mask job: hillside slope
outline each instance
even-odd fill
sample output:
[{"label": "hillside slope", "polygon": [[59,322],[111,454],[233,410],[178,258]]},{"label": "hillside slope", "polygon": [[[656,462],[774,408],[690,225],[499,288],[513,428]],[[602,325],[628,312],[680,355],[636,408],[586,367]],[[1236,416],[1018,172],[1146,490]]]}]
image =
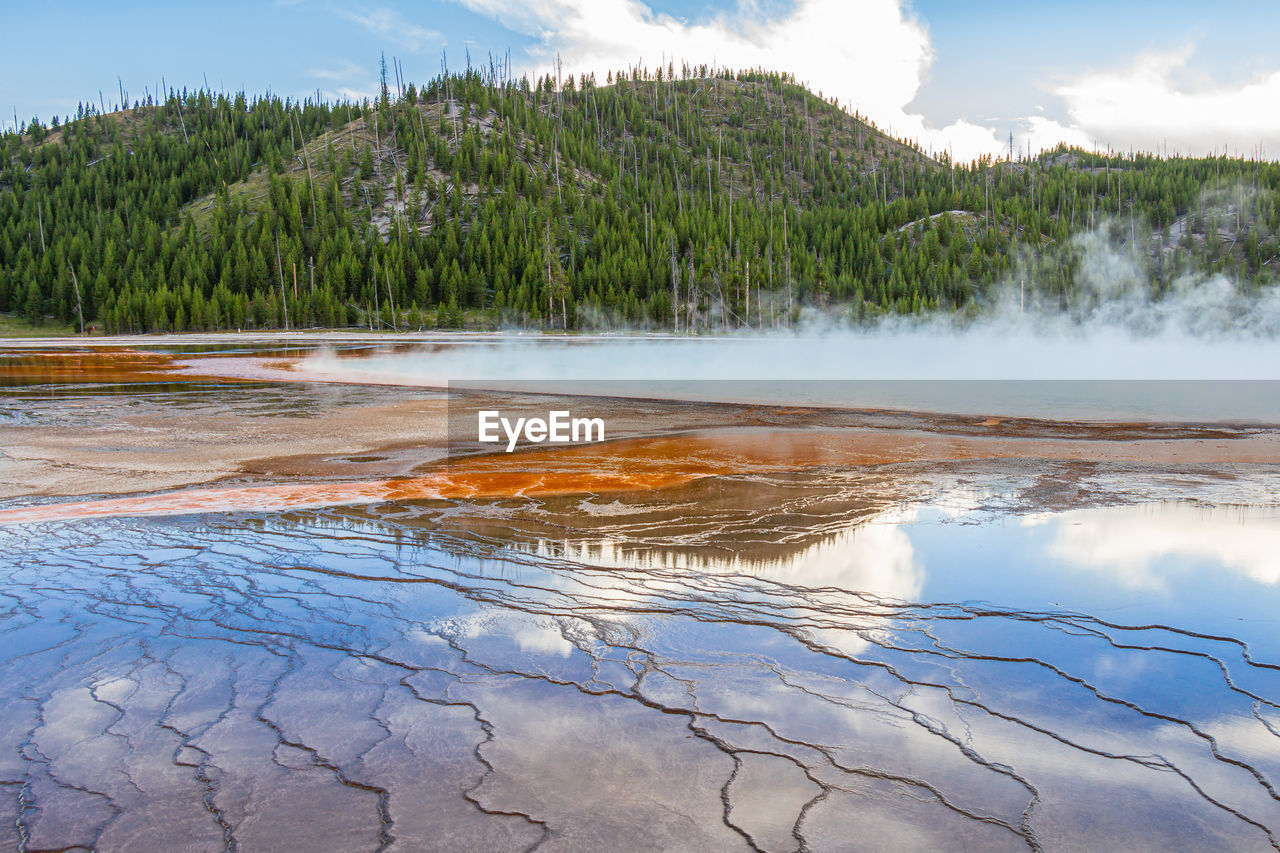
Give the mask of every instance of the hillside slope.
[{"label": "hillside slope", "polygon": [[1060,150],[1028,162],[941,163],[807,91],[782,74],[670,68],[594,79],[510,81],[472,71],[383,95],[376,103],[334,105],[183,93],[158,104],[5,135],[0,181],[0,311],[117,331],[362,325],[372,328],[521,325],[565,329],[628,325],[692,331],[789,326],[805,305],[862,317],[889,312],[978,311],[997,283],[1018,274],[1035,304],[1063,311],[1089,300],[1082,233],[1129,257],[1131,284],[1158,300],[1179,275],[1221,273],[1245,291],[1274,283],[1280,215],[1271,194],[1280,184],[1280,167],[1238,160],[1113,157]]}]

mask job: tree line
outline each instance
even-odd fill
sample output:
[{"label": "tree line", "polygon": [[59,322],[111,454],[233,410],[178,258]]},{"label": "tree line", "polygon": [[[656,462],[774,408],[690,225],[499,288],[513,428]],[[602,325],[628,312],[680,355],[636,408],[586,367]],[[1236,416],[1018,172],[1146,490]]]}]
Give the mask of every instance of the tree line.
[{"label": "tree line", "polygon": [[0,138],[0,309],[39,322],[94,326],[111,332],[364,326],[376,329],[471,326],[573,329],[630,326],[693,332],[789,326],[809,306],[859,319],[922,312],[978,312],[1015,269],[1034,271],[1025,284],[1038,304],[1068,306],[1081,289],[1079,233],[1092,232],[1136,260],[1151,299],[1160,299],[1176,275],[1221,273],[1243,290],[1275,285],[1280,217],[1272,193],[1280,184],[1280,165],[1229,157],[1177,158],[1059,149],[1030,158],[953,163],[880,131],[869,120],[801,87],[789,74],[671,65],[591,76],[514,77],[493,66],[440,75],[421,87],[383,82],[376,100],[343,104],[185,90],[105,115],[88,104],[63,121],[33,122]]}]

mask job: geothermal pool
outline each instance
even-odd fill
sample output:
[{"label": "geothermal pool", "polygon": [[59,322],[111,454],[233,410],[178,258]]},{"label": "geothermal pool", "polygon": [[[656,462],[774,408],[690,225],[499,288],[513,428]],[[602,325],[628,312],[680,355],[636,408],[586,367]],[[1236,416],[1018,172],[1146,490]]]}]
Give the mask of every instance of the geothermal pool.
[{"label": "geothermal pool", "polygon": [[332,376],[332,361],[429,357],[423,350],[371,352],[342,344],[319,355],[305,347],[0,352],[0,810],[0,843],[21,849],[596,850],[1276,849],[1280,828],[1280,468],[1276,426],[1256,417],[1239,422],[1059,419],[1036,413],[821,407],[811,386],[801,407],[763,402],[591,398],[621,429],[605,445],[499,454],[451,453],[445,391]]}]

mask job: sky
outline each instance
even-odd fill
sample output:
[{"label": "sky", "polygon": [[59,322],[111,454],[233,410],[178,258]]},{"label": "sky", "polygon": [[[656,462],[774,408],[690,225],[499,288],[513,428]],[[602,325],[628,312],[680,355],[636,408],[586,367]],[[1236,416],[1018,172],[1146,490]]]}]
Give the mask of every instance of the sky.
[{"label": "sky", "polygon": [[75,113],[78,103],[118,104],[122,88],[131,102],[163,88],[197,88],[331,99],[366,97],[376,92],[380,55],[398,61],[410,81],[428,80],[447,62],[451,70],[508,55],[514,70],[534,78],[550,70],[558,55],[565,73],[594,72],[601,81],[609,70],[670,60],[787,71],[812,88],[871,119],[881,128],[962,161],[1007,150],[1010,132],[1019,151],[1048,149],[1061,142],[1092,148],[1190,154],[1222,152],[1275,159],[1280,156],[1280,26],[1273,2],[1158,0],[1043,2],[1035,0],[705,0],[347,0],[229,0],[217,4],[95,0],[8,0],[5,48],[0,53],[0,127]]}]

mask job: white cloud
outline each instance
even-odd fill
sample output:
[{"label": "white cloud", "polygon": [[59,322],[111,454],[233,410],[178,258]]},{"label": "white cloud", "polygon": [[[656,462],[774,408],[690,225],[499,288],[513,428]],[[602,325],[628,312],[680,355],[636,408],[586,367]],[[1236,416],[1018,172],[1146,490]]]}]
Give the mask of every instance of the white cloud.
[{"label": "white cloud", "polygon": [[340,81],[348,81],[358,77],[366,77],[370,74],[367,69],[349,60],[344,60],[341,64],[333,67],[325,68],[313,68],[306,71],[307,76],[317,79]]},{"label": "white cloud", "polygon": [[691,23],[656,12],[639,0],[457,0],[460,4],[536,39],[524,69],[533,76],[550,69],[558,53],[568,73],[594,72],[601,81],[608,71],[643,64],[651,68],[667,60],[736,68],[761,68],[790,72],[815,91],[851,106],[897,136],[915,139],[927,150],[951,150],[959,161],[1002,148],[993,130],[962,121],[943,128],[929,128],[923,117],[905,110],[920,88],[934,56],[923,24],[904,12],[899,0],[799,0],[791,11],[777,19],[763,20],[753,3],[743,3],[736,12]]},{"label": "white cloud", "polygon": [[739,0],[735,10],[693,22],[654,11],[644,0],[454,0],[461,5],[535,39],[518,71],[537,76],[550,70],[558,54],[567,73],[594,72],[601,81],[609,71],[643,64],[651,68],[665,61],[787,71],[814,90],[854,108],[896,136],[916,140],[924,148],[965,162],[985,152],[999,156],[1007,152],[1007,137],[992,128],[1014,126],[1017,151],[1050,149],[1060,142],[1091,149],[1101,147],[1204,154],[1227,147],[1233,153],[1250,154],[1261,142],[1269,152],[1280,151],[1280,70],[1234,86],[1219,84],[1188,91],[1175,80],[1175,72],[1187,65],[1192,50],[1144,54],[1126,66],[1079,75],[1050,90],[1065,102],[1069,122],[1046,117],[1043,105],[1029,105],[1026,117],[956,122],[938,129],[908,108],[928,76],[934,57],[928,33],[903,0],[798,0],[787,12],[769,19],[755,0]]},{"label": "white cloud", "polygon": [[358,102],[365,100],[375,100],[377,96],[376,84],[377,72],[345,59],[333,66],[310,68],[304,74],[310,78],[327,81],[327,85],[321,92],[321,96],[328,101],[335,102],[343,101]]},{"label": "white cloud", "polygon": [[341,86],[334,89],[327,89],[322,91],[322,96],[329,102],[340,102],[347,101],[353,103],[376,100],[378,96],[372,89],[363,89],[346,86]]},{"label": "white cloud", "polygon": [[1062,141],[1071,146],[1092,150],[1097,147],[1094,139],[1078,127],[1064,125],[1052,119],[1038,115],[1026,118],[1026,130],[1018,144],[1024,151],[1029,141],[1033,152],[1054,148]]},{"label": "white cloud", "polygon": [[561,657],[568,657],[573,651],[575,647],[564,635],[557,625],[552,623],[520,621],[512,630],[512,638],[522,651]]},{"label": "white cloud", "polygon": [[1280,565],[1275,558],[1280,551],[1280,522],[1272,509],[1240,508],[1206,508],[1179,503],[1073,510],[1056,517],[1057,529],[1048,553],[1080,568],[1101,572],[1129,588],[1166,590],[1165,574],[1185,570],[1185,560],[1206,561],[1233,571],[1257,583],[1271,586],[1280,583]]},{"label": "white cloud", "polygon": [[440,32],[406,21],[396,11],[386,8],[377,9],[347,10],[339,10],[338,15],[362,27],[375,35],[385,39],[399,47],[410,52],[415,52],[426,45],[438,45],[444,42],[444,37]]},{"label": "white cloud", "polygon": [[1280,150],[1280,70],[1234,85],[1217,84],[1192,91],[1185,90],[1174,80],[1175,72],[1186,66],[1193,52],[1189,48],[1171,52],[1142,54],[1128,67],[1085,74],[1055,90],[1064,100],[1076,131],[1120,151],[1131,147],[1142,150],[1205,154],[1228,147],[1229,152],[1249,155],[1261,142],[1273,152]]}]

